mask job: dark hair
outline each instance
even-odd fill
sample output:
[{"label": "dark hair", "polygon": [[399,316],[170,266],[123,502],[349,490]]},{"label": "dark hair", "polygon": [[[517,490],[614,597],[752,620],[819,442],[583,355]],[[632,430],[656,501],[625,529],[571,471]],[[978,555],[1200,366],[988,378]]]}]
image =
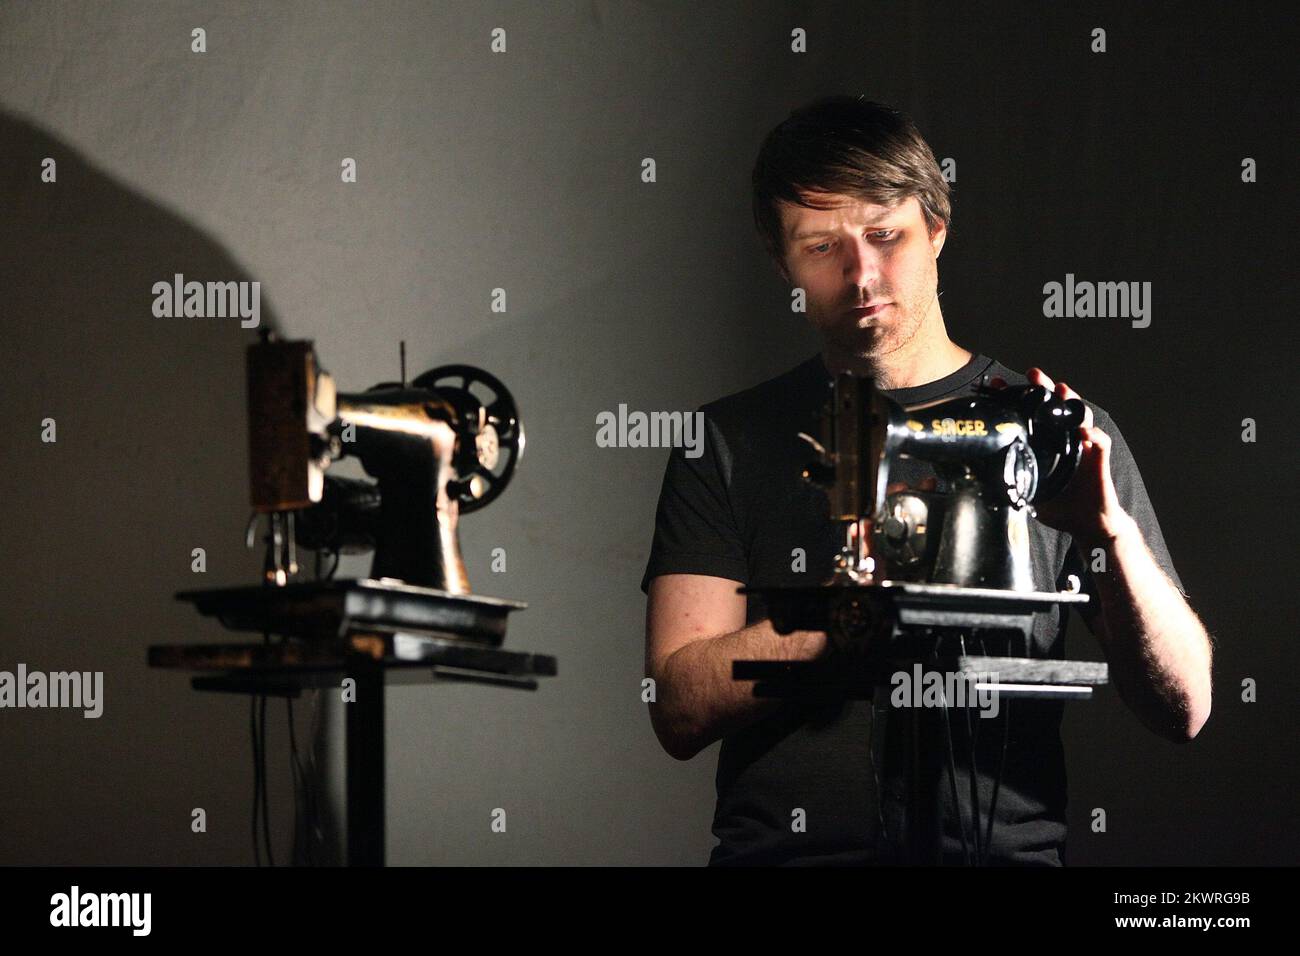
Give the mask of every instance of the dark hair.
[{"label": "dark hair", "polygon": [[784,240],[778,200],[811,208],[828,208],[803,198],[806,191],[835,193],[891,208],[916,195],[928,229],[932,234],[940,221],[947,227],[951,217],[950,189],[931,150],[908,117],[895,109],[850,94],[826,97],[799,108],[768,134],[761,146],[752,174],[754,222],[768,252],[784,273]]}]

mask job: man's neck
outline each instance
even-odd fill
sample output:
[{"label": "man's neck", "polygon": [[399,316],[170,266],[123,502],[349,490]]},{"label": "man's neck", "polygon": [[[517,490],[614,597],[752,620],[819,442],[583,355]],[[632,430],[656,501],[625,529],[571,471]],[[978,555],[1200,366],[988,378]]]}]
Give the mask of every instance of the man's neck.
[{"label": "man's neck", "polygon": [[878,388],[890,390],[919,386],[941,379],[964,367],[972,358],[971,352],[951,342],[941,320],[929,335],[919,335],[904,347],[883,356],[854,354],[839,348],[833,343],[823,341],[822,356],[827,369],[833,374],[848,372],[857,375],[874,377]]}]

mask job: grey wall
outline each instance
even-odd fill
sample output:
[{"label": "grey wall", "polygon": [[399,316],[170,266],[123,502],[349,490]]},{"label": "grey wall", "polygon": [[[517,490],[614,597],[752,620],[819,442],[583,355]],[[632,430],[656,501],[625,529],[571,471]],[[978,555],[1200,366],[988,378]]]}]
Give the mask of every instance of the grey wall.
[{"label": "grey wall", "polygon": [[[1248,6],[1223,14],[1046,11],[956,19],[947,4],[598,3],[78,3],[0,6],[0,230],[6,442],[0,668],[104,670],[107,704],[99,721],[61,710],[0,712],[0,863],[248,863],[251,781],[246,702],[190,691],[186,675],[145,668],[147,644],[223,638],[172,593],[255,581],[261,558],[241,546],[247,506],[242,350],[254,337],[231,320],[154,319],[150,286],[171,276],[261,281],[265,323],[308,339],[345,390],[396,377],[398,340],[406,340],[410,373],[451,361],[483,365],[514,390],[528,427],[528,454],[505,497],[462,523],[462,543],[475,591],[531,603],[511,624],[509,646],[559,656],[561,675],[531,694],[469,686],[393,688],[388,705],[389,858],[392,863],[700,863],[708,856],[715,746],[685,765],[660,752],[641,701],[644,568],[665,452],[594,447],[595,413],[618,407],[685,410],[783,371],[816,348],[764,261],[748,217],[748,173],[761,136],[794,106],[824,92],[858,91],[910,111],[939,156],[958,159],[955,223],[940,266],[944,308],[954,339],[1016,367],[1041,364],[1111,411],[1138,457],[1183,580],[1221,645],[1215,716],[1196,745],[1178,750],[1146,734],[1112,693],[1068,711],[1073,862],[1281,862],[1295,859],[1295,833],[1281,831],[1291,794],[1294,594],[1282,576],[1292,559],[1270,505],[1296,461],[1281,439],[1295,337],[1277,300],[1292,260],[1283,244],[1283,153],[1274,118],[1281,33]],[[1156,319],[1147,330],[1041,318],[1041,284],[1065,275],[1155,282]],[[272,708],[272,806],[279,857],[287,855],[290,799],[284,713]],[[340,712],[327,706],[323,745],[337,807]],[[1260,704],[1238,703],[1235,688],[1246,675],[1261,680]],[[1258,158],[1261,183],[1239,183],[1241,156]],[[1089,810],[1107,807],[1110,833],[1088,834]],[[1088,53],[1088,32],[1108,28],[1110,53]],[[1260,444],[1238,441],[1244,416],[1260,420]],[[809,53],[789,52],[792,28],[808,30]],[[190,572],[191,548],[207,548],[207,574]],[[208,833],[190,832],[191,808],[207,809]],[[58,183],[39,181],[42,158],[58,160]],[[339,182],[342,158],[357,159],[358,182]],[[505,547],[508,572],[490,572],[489,551]],[[57,444],[38,440],[45,417],[58,420]],[[190,52],[192,28],[207,29],[207,53]],[[493,28],[507,30],[508,53],[489,51]],[[495,807],[507,809],[508,833],[488,829]],[[642,158],[656,159],[658,182],[640,181]],[[366,560],[345,559],[341,576],[365,574]],[[496,287],[508,291],[507,313],[489,309]]]}]

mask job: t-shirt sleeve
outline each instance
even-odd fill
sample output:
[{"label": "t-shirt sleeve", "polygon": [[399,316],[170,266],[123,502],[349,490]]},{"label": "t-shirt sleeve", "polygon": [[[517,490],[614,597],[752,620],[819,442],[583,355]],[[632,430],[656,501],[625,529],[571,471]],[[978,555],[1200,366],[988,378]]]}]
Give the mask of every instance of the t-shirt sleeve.
[{"label": "t-shirt sleeve", "polygon": [[649,581],[655,576],[672,573],[689,573],[722,577],[746,584],[748,576],[748,560],[732,503],[731,492],[732,458],[722,433],[706,411],[704,418],[703,439],[698,457],[690,457],[685,446],[671,449],[658,503],[650,555],[640,588],[648,594]]},{"label": "t-shirt sleeve", "polygon": [[[1093,406],[1095,424],[1112,438],[1111,474],[1121,506],[1135,520],[1157,564],[1169,577],[1180,593],[1186,595],[1164,538],[1153,506],[1147,492],[1136,461],[1118,426],[1105,411]],[[1073,573],[1079,577],[1083,591],[1091,596],[1085,617],[1091,618],[1099,608],[1090,560],[1081,560],[1076,547],[1070,546],[1059,586],[1067,586],[1068,576]]]}]

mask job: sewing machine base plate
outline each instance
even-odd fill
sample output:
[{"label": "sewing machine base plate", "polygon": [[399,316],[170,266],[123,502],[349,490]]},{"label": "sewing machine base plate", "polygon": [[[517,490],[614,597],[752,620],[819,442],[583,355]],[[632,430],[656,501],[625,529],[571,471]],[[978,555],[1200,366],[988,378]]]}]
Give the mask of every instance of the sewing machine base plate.
[{"label": "sewing machine base plate", "polygon": [[1021,592],[896,581],[884,581],[869,585],[832,585],[789,587],[740,587],[737,593],[758,595],[765,602],[774,629],[783,635],[796,630],[830,631],[835,627],[847,632],[868,627],[881,613],[892,616],[899,626],[910,628],[921,627],[963,628],[977,630],[1012,630],[1029,635],[1035,612],[1047,611],[1059,604],[1083,605],[1090,600],[1087,594],[1068,592]]},{"label": "sewing machine base plate", "polygon": [[228,629],[292,636],[298,638],[336,640],[358,631],[401,631],[434,637],[445,637],[497,648],[504,642],[508,613],[527,607],[523,602],[476,595],[458,594],[409,584],[389,578],[372,579],[347,579],[292,583],[282,587],[250,586],[179,592],[175,598],[192,603],[201,614],[217,618]]}]

